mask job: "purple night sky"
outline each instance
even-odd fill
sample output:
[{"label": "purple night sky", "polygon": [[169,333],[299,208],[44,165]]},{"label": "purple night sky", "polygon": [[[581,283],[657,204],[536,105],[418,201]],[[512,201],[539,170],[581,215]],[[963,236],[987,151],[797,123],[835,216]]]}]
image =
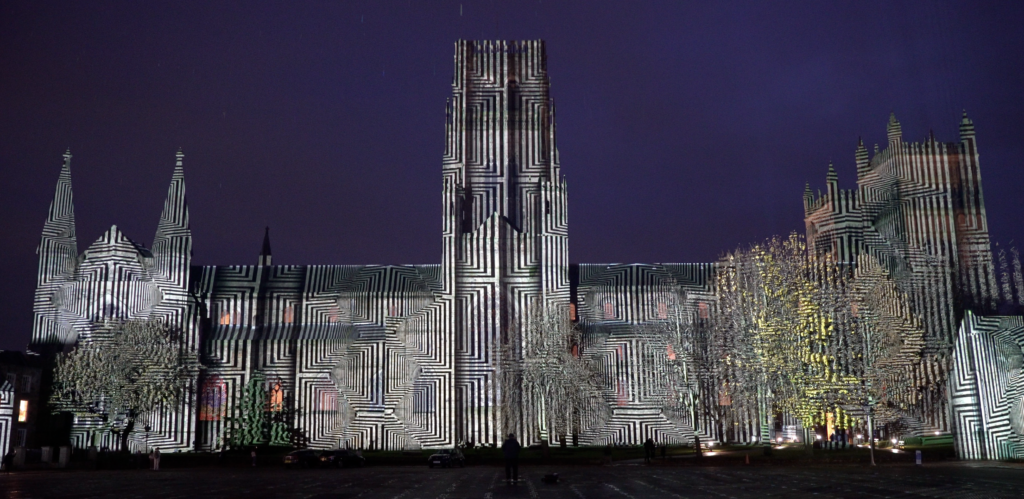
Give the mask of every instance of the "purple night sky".
[{"label": "purple night sky", "polygon": [[941,141],[958,141],[957,126],[964,107],[976,125],[992,240],[1024,246],[1024,232],[1018,222],[1024,183],[1024,3],[813,2],[748,8],[713,1],[635,5],[631,2],[397,2],[205,2],[7,2],[0,3],[0,263],[0,349],[24,349],[29,339],[37,265],[35,252],[66,147],[70,147],[79,251],[84,251],[112,223],[131,237],[150,246],[170,179],[176,149],[183,149],[196,264],[255,264],[266,224],[270,226],[275,264],[438,263],[441,256],[441,167],[446,97],[450,95],[454,41],[461,39],[546,39],[560,155],[569,186],[570,258],[572,262],[707,262],[731,248],[803,228],[801,195],[806,181],[823,190],[828,160],[834,160],[842,188],[853,187],[856,138],[885,146],[885,124],[891,110],[902,123],[905,141],[920,141],[932,130]]}]

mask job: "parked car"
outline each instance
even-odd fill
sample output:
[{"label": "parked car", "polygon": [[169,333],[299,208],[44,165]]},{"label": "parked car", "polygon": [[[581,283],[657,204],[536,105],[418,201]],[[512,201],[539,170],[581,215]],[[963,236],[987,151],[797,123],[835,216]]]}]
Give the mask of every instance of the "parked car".
[{"label": "parked car", "polygon": [[289,468],[298,467],[308,468],[317,466],[319,463],[319,452],[309,449],[299,449],[291,452],[284,456],[284,465]]},{"label": "parked car", "polygon": [[445,468],[454,467],[456,466],[461,467],[465,467],[465,457],[459,449],[443,449],[432,455],[428,458],[428,466],[431,468],[438,466]]},{"label": "parked car", "polygon": [[341,449],[343,450],[324,451],[320,456],[320,465],[339,468],[344,467],[362,467],[365,463],[365,459],[354,451]]}]

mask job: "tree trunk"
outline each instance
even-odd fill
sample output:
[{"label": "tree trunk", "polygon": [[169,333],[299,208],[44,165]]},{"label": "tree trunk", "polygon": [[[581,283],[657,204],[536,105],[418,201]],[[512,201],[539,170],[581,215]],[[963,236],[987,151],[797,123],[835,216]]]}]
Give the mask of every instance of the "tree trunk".
[{"label": "tree trunk", "polygon": [[128,442],[131,431],[134,429],[134,418],[128,420],[128,422],[125,427],[120,436],[121,440],[121,451],[129,454]]}]

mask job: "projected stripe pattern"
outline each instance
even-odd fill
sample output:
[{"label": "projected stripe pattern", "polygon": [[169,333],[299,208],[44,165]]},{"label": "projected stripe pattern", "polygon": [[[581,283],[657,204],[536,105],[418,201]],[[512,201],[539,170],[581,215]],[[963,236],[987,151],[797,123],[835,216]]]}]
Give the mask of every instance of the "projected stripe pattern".
[{"label": "projected stripe pattern", "polygon": [[1017,316],[1010,317],[980,316],[967,312],[956,339],[950,383],[952,412],[957,429],[954,438],[958,456],[962,459],[978,459],[999,460],[1024,458],[1024,370],[1024,318]]},{"label": "projected stripe pattern", "polygon": [[[554,107],[550,98],[544,44],[540,41],[508,42],[461,42],[456,43],[454,93],[447,106],[446,143],[443,171],[454,237],[445,258],[454,261],[456,313],[456,440],[499,445],[505,433],[514,432],[527,444],[538,437],[526,429],[535,415],[529,411],[537,401],[513,399],[520,390],[501,388],[498,353],[503,344],[522,342],[527,311],[550,306],[568,306],[566,186],[560,170],[555,142]],[[501,408],[509,403],[524,407],[520,422],[504,421]]]},{"label": "projected stripe pattern", "polygon": [[[835,172],[830,165],[825,195],[814,196],[807,188],[804,194],[805,221],[809,248],[819,253],[832,253],[839,261],[856,265],[858,254],[866,253],[878,260],[909,299],[913,312],[924,321],[926,357],[944,358],[949,356],[965,309],[991,309],[997,294],[973,121],[964,113],[960,123],[960,143],[943,143],[930,136],[920,143],[904,143],[900,124],[892,114],[887,125],[888,147],[870,156],[862,141],[855,151],[857,190],[839,190]],[[918,421],[922,432],[953,430],[946,416],[948,396],[941,388],[924,394],[926,410]],[[949,370],[947,362],[931,362],[919,369],[941,387],[947,384]],[[938,366],[932,374],[931,364]]]},{"label": "projected stripe pattern", "polygon": [[15,393],[15,388],[8,381],[4,380],[0,382],[0,449],[5,455],[8,451],[12,435],[14,419]]},{"label": "projected stripe pattern", "polygon": [[[240,416],[243,388],[259,376],[276,392],[313,448],[407,449],[449,447],[459,443],[498,444],[512,431],[526,444],[557,436],[539,434],[541,398],[501,382],[501,348],[525,340],[530,311],[572,306],[584,335],[580,354],[600,362],[609,415],[587,415],[581,443],[690,442],[696,434],[710,441],[714,422],[691,411],[665,410],[658,402],[657,371],[666,364],[667,351],[652,351],[645,335],[651,327],[681,335],[680,323],[708,318],[716,311],[714,264],[568,264],[567,187],[560,168],[543,41],[458,42],[455,46],[453,92],[446,106],[442,185],[442,263],[429,265],[273,265],[268,234],[255,265],[193,266],[181,152],[177,155],[168,194],[151,249],[126,237],[115,225],[79,255],[77,248],[70,171],[71,153],[66,153],[41,239],[31,349],[52,353],[75,343],[104,339],[103,320],[158,318],[180,326],[205,365],[186,402],[143,416],[136,426],[150,425],[149,444],[165,450],[210,450],[224,447],[229,418]],[[889,119],[889,148],[870,157],[862,143],[857,150],[858,190],[841,190],[831,167],[825,196],[804,195],[809,246],[854,265],[864,253],[877,258],[911,298],[917,314],[925,318],[924,363],[905,366],[915,386],[944,384],[961,303],[983,303],[995,293],[973,124],[964,116],[958,143],[903,144],[898,121]],[[1014,383],[1001,381],[955,382],[959,425],[986,425],[1013,442],[1020,411],[1008,401],[988,415],[977,402]],[[948,429],[945,398],[928,402],[906,417],[916,432]],[[78,416],[73,431],[74,445],[118,446],[96,417]],[[733,415],[727,439],[751,442],[765,439],[764,414]],[[960,380],[993,380],[1010,371],[969,371],[963,355],[984,352],[986,365],[1004,362],[981,347],[956,345]],[[717,390],[687,380],[687,398],[718,405]],[[990,449],[995,444],[983,439],[957,444],[966,449]],[[136,431],[130,446],[141,449],[146,437]],[[966,295],[954,296],[955,283],[965,283]],[[899,326],[919,331],[917,323]]]},{"label": "projected stripe pattern", "polygon": [[[588,432],[583,435],[583,441],[589,444],[625,443],[638,444],[651,437],[660,442],[682,443],[692,441],[695,431],[710,428],[707,424],[692,420],[692,414],[668,415],[654,396],[655,388],[650,385],[658,379],[650,370],[662,371],[666,351],[652,351],[643,328],[658,327],[674,335],[677,343],[685,322],[708,314],[715,301],[713,289],[714,264],[609,264],[580,264],[577,271],[578,281],[575,294],[579,323],[585,334],[583,354],[598,359],[604,370],[605,398],[611,409],[611,416],[607,422],[592,421]],[[702,396],[694,384],[689,386],[696,397]]]}]

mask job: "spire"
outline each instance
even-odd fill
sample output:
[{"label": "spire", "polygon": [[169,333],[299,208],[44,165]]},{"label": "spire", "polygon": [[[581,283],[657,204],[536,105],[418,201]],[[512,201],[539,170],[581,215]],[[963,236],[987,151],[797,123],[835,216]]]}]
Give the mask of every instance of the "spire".
[{"label": "spire", "polygon": [[63,163],[58,179],[54,196],[43,229],[37,252],[39,260],[34,308],[34,317],[31,344],[33,348],[42,348],[48,344],[62,344],[71,336],[72,332],[69,325],[61,320],[61,316],[55,304],[60,302],[61,286],[71,279],[76,267],[78,255],[70,168],[72,154],[67,150],[63,155]]},{"label": "spire", "polygon": [[175,157],[175,165],[164,206],[153,241],[154,269],[155,278],[161,283],[184,289],[187,285],[192,245],[183,168],[184,155],[179,147]]},{"label": "spire", "polygon": [[269,235],[269,225],[265,229],[265,236],[263,242],[262,248],[259,257],[259,266],[272,266],[272,258],[270,242]]},{"label": "spire", "polygon": [[69,149],[63,154],[63,163],[58,179],[55,192],[43,230],[41,243],[36,252],[40,255],[39,281],[40,285],[54,277],[69,271],[78,255],[77,246],[70,166],[72,155]]},{"label": "spire", "polygon": [[890,144],[901,141],[902,135],[901,126],[899,122],[892,111],[887,125],[887,133],[888,139]]}]

